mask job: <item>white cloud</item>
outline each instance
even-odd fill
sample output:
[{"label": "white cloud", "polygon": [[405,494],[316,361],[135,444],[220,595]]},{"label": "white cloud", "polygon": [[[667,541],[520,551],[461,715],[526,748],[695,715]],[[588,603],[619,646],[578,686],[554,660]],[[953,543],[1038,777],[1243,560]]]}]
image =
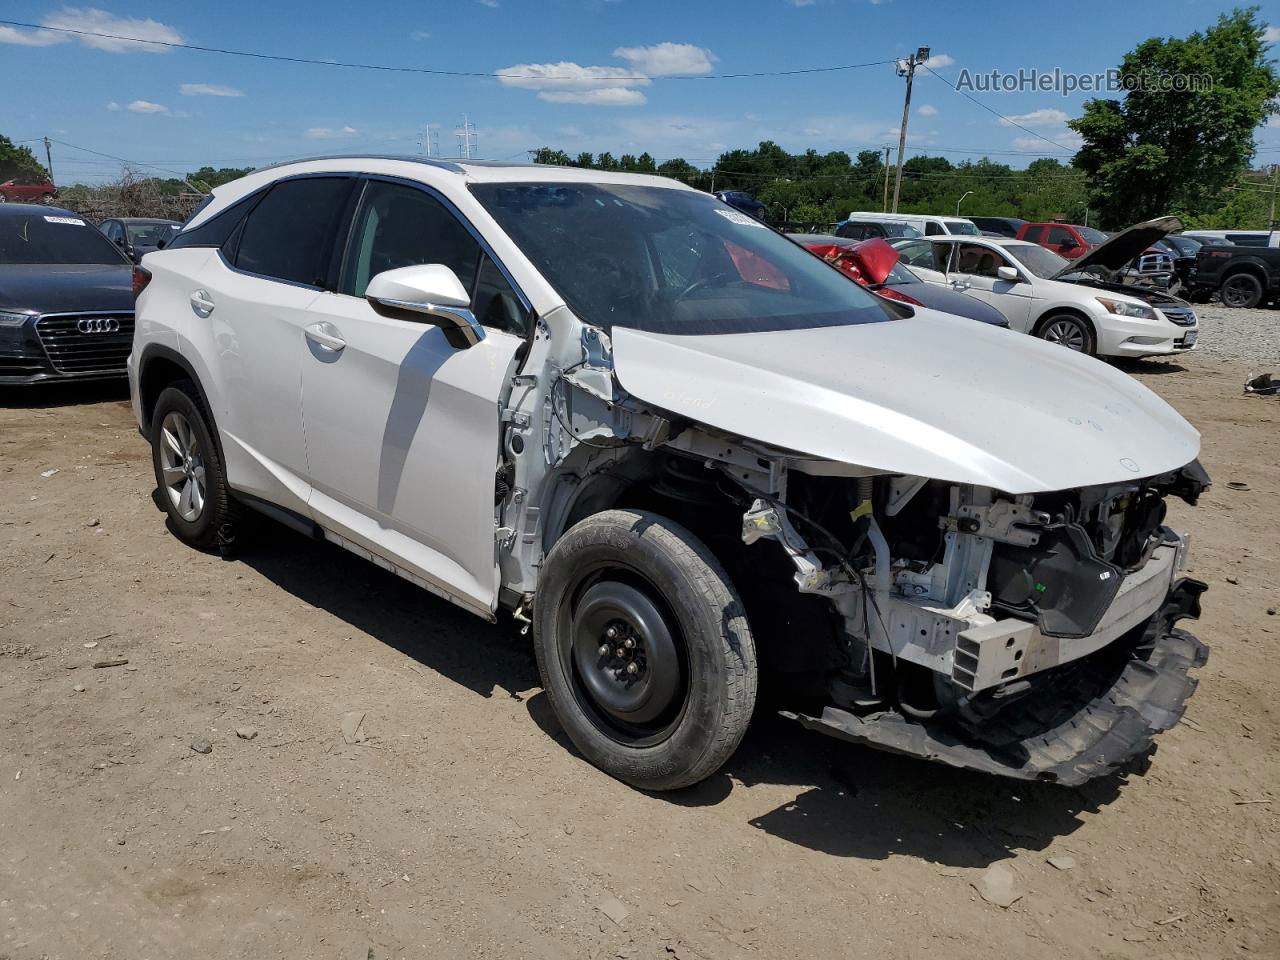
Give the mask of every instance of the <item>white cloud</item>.
[{"label": "white cloud", "polygon": [[569,90],[543,90],[538,95],[539,99],[552,103],[575,104],[594,106],[636,106],[645,104],[648,100],[643,93],[635,89],[620,87],[607,87],[596,89],[575,91]]},{"label": "white cloud", "polygon": [[432,39],[432,35],[430,32],[423,30],[416,30],[411,33],[410,36],[412,40],[421,42]]},{"label": "white cloud", "polygon": [[1032,127],[1062,126],[1070,117],[1066,112],[1053,108],[1043,108],[1024,114],[1012,115],[1006,119],[1002,118],[999,122],[1004,126],[1011,126],[1015,124]]},{"label": "white cloud", "polygon": [[219,84],[197,83],[182,83],[180,87],[180,92],[184,96],[244,97],[244,92],[234,87]]},{"label": "white cloud", "polygon": [[928,104],[923,104],[918,108],[917,113],[922,116],[935,116],[938,112],[937,108]]},{"label": "white cloud", "polygon": [[787,0],[793,6],[799,8],[811,6],[815,4],[817,0]]},{"label": "white cloud", "polygon": [[499,0],[476,0],[481,5],[490,8],[498,8],[500,4]]},{"label": "white cloud", "polygon": [[1045,134],[1050,143],[1037,137],[1018,137],[1011,141],[1015,148],[1025,150],[1036,150],[1051,154],[1053,150],[1053,144],[1057,144],[1072,150],[1079,150],[1083,144],[1083,138],[1078,134],[1069,130],[1058,131]]},{"label": "white cloud", "polygon": [[174,28],[152,19],[118,17],[101,9],[68,7],[43,18],[42,23],[45,27],[54,27],[137,39],[115,39],[108,37],[74,35],[84,46],[113,53],[139,52],[158,53],[169,52],[167,47],[154,45],[155,40],[166,43],[181,43],[183,38]]},{"label": "white cloud", "polygon": [[323,140],[341,139],[357,135],[359,131],[355,128],[347,125],[340,128],[320,127],[308,128],[303,135],[308,139]]},{"label": "white cloud", "polygon": [[539,99],[554,103],[620,107],[644,104],[648,101],[639,88],[650,85],[652,76],[697,76],[708,72],[716,58],[710,51],[693,45],[667,42],[645,47],[618,47],[613,54],[628,62],[629,66],[588,66],[569,61],[535,64],[517,64],[498,71],[500,81],[504,86],[538,91]]},{"label": "white cloud", "polygon": [[716,58],[712,51],[689,44],[664,42],[652,46],[642,47],[621,47],[614,50],[613,55],[628,62],[634,70],[647,76],[694,76],[709,73]]},{"label": "white cloud", "polygon": [[953,66],[956,62],[954,58],[945,54],[932,54],[926,62],[926,64],[929,68],[938,70]]},{"label": "white cloud", "polygon": [[139,99],[131,102],[127,105],[127,109],[132,112],[144,114],[161,114],[169,112],[169,107],[160,104],[144,100]]},{"label": "white cloud", "polygon": [[578,90],[649,85],[648,78],[637,78],[635,71],[624,67],[585,66],[572,62],[541,64],[518,64],[499,71],[501,84],[507,86],[538,90],[549,89]]},{"label": "white cloud", "polygon": [[114,101],[110,101],[106,106],[106,109],[113,112],[120,111],[121,107],[119,103]]},{"label": "white cloud", "polygon": [[17,28],[6,26],[0,26],[0,43],[37,47],[49,46],[67,42],[71,38],[67,35],[44,30],[21,30]]},{"label": "white cloud", "polygon": [[1263,37],[1265,43],[1275,43],[1280,42],[1280,25],[1273,25],[1266,26]]}]

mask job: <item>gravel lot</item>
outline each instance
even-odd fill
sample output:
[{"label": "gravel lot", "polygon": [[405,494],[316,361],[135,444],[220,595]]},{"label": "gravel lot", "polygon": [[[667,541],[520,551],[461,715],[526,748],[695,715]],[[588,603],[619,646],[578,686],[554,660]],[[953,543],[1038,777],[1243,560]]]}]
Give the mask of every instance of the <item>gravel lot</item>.
[{"label": "gravel lot", "polygon": [[[1003,780],[867,750],[805,732],[762,709],[735,758],[705,784],[674,794],[644,795],[607,778],[574,754],[541,692],[528,640],[508,618],[492,626],[339,549],[278,529],[234,563],[186,548],[170,535],[154,505],[150,458],[120,389],[0,396],[0,960],[55,960],[191,958],[781,960],[844,958],[979,960],[1176,960],[1280,956],[1280,616],[1280,542],[1280,401],[1240,395],[1246,367],[1197,353],[1127,367],[1198,426],[1214,485],[1195,509],[1174,501],[1169,523],[1192,533],[1191,573],[1212,585],[1195,631],[1212,649],[1184,722],[1162,736],[1147,774],[1069,789]],[[980,898],[974,887],[990,869],[1010,871],[1021,897],[1005,910]]]},{"label": "gravel lot", "polygon": [[1280,366],[1280,309],[1234,309],[1214,303],[1194,306],[1201,323],[1198,352],[1225,359],[1238,360],[1260,373],[1270,367]]}]

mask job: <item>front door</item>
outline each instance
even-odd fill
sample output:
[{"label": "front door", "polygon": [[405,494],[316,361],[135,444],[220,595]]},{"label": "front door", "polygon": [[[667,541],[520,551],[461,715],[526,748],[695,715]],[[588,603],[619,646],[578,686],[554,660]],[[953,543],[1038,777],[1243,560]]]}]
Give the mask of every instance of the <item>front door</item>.
[{"label": "front door", "polygon": [[[527,313],[502,272],[453,212],[431,193],[410,184],[370,179],[356,211],[336,292],[322,294],[309,310],[311,322],[302,355],[302,386],[307,457],[312,486],[311,515],[323,526],[383,559],[393,562],[478,613],[491,613],[497,602],[494,486],[499,457],[499,403],[521,347]],[[382,271],[418,263],[440,263],[450,267],[473,294],[473,309],[486,328],[486,337],[470,349],[450,346],[441,328],[425,322],[383,317],[362,296],[371,278]]]},{"label": "front door", "polygon": [[952,288],[989,304],[1005,316],[1013,330],[1026,332],[1030,322],[1032,287],[1019,270],[1020,280],[1014,281],[999,278],[998,269],[1004,266],[1015,267],[999,251],[983,244],[962,242],[956,244],[948,279]]}]

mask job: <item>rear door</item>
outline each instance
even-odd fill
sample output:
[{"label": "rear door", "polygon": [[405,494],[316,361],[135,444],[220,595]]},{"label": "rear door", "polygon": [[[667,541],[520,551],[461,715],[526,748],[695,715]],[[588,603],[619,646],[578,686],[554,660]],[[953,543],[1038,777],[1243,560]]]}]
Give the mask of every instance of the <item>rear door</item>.
[{"label": "rear door", "polygon": [[223,438],[229,479],[236,488],[305,514],[309,490],[302,424],[301,362],[306,350],[304,329],[311,320],[307,310],[318,297],[329,272],[336,230],[355,181],[352,177],[326,175],[291,178],[277,183],[258,201],[222,249],[210,259],[189,292],[191,310],[210,325],[223,409],[215,412]]},{"label": "rear door", "polygon": [[[494,476],[499,462],[499,402],[525,340],[528,305],[468,225],[439,196],[415,184],[370,178],[365,184],[352,223],[336,291],[323,294],[309,306],[309,338],[301,352],[307,458],[313,486],[310,502],[312,516],[328,529],[368,551],[405,568],[439,591],[484,615],[497,606]],[[363,296],[371,278],[385,270],[421,263],[440,263],[450,267],[472,294],[472,307],[487,336],[469,349],[450,346],[441,328],[420,320],[387,318],[375,312]]]}]

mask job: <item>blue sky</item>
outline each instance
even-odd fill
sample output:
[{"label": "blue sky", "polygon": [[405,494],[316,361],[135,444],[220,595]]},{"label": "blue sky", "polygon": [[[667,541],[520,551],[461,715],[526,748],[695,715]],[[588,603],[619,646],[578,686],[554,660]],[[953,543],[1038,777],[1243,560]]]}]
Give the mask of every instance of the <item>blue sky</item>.
[{"label": "blue sky", "polygon": [[[0,27],[0,56],[6,88],[0,131],[18,141],[43,136],[180,171],[200,165],[257,165],[308,154],[363,151],[417,153],[425,124],[437,125],[441,155],[458,155],[455,129],[467,113],[478,130],[478,156],[519,159],[536,146],[685,158],[704,164],[725,149],[772,139],[789,149],[864,150],[897,141],[903,88],[891,65],[794,77],[690,80],[676,77],[827,66],[891,59],[930,45],[935,70],[954,81],[962,69],[1103,71],[1151,33],[1180,36],[1208,25],[1231,4],[1171,0],[1161,4],[986,5],[922,0],[742,0],[734,3],[655,0],[473,0],[364,2],[257,0],[114,2],[100,7],[5,0],[0,17],[40,24],[293,56],[466,71],[519,73],[524,79],[436,77],[270,62]],[[960,159],[985,153],[1020,167],[1039,154],[1068,155],[1023,129],[1009,126],[927,74],[919,74],[913,98],[909,150]],[[1070,147],[1074,142],[1064,120],[1079,114],[1085,94],[1015,92],[974,95],[1042,136]],[[116,177],[120,165],[55,143],[54,164],[60,182]],[[1275,121],[1258,132],[1260,163],[1280,162],[1280,125]]]}]

